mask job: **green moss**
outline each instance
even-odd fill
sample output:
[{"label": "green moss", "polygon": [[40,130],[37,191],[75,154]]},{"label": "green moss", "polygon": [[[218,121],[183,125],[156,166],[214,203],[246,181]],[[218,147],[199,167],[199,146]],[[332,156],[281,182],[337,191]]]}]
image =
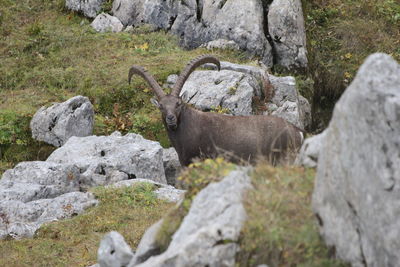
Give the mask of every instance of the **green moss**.
[{"label": "green moss", "polygon": [[33,239],[13,240],[0,240],[0,255],[7,255],[7,257],[0,257],[0,266],[89,266],[96,262],[98,245],[101,239],[108,231],[117,231],[122,234],[129,245],[136,248],[145,230],[160,218],[171,205],[165,202],[158,200],[153,192],[155,185],[143,183],[130,187],[126,187],[117,189],[100,187],[92,191],[100,201],[99,205],[90,209],[83,214],[69,219],[47,224],[40,228]]},{"label": "green moss", "polygon": [[238,266],[255,266],[259,264],[266,264],[271,267],[278,266],[347,266],[342,263],[330,257],[330,252],[325,246],[319,237],[314,216],[310,206],[311,195],[313,187],[314,171],[300,168],[286,167],[273,168],[267,164],[259,163],[252,174],[252,182],[254,189],[247,192],[244,203],[248,218],[241,232],[240,245],[241,249],[237,256]]}]

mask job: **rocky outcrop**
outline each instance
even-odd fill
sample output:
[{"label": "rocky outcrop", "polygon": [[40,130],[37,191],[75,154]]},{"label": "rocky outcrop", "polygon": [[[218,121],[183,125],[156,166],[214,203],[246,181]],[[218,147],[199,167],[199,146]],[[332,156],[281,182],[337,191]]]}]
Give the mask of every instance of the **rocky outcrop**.
[{"label": "rocky outcrop", "polygon": [[16,238],[31,237],[42,224],[47,222],[70,217],[74,215],[82,213],[85,209],[97,203],[92,194],[80,192],[81,177],[78,167],[71,165],[62,165],[53,163],[37,161],[38,162],[23,162],[17,165],[14,169],[8,170],[4,173],[0,182],[0,240],[9,237]]},{"label": "rocky outcrop", "polygon": [[93,18],[95,18],[98,12],[100,12],[102,4],[103,4],[104,0],[66,0],[65,6],[70,10],[83,13],[86,17]]},{"label": "rocky outcrop", "polygon": [[268,18],[268,30],[272,40],[276,63],[287,68],[303,68],[307,66],[307,60],[306,39],[304,21],[301,0],[274,0],[269,7]]},{"label": "rocky outcrop", "polygon": [[235,41],[223,39],[218,39],[209,42],[205,44],[201,45],[201,47],[204,47],[209,50],[216,49],[238,50],[240,50],[240,47]]},{"label": "rocky outcrop", "polygon": [[182,88],[180,95],[185,95],[184,101],[195,106],[196,108],[204,111],[217,110],[219,108],[226,109],[230,114],[237,115],[250,115],[252,112],[252,99],[255,94],[260,91],[259,85],[255,79],[251,76],[243,73],[226,70],[221,70],[220,72],[212,71],[197,71],[193,72]]},{"label": "rocky outcrop", "polygon": [[296,159],[295,164],[298,165],[311,168],[316,168],[318,163],[318,159],[321,152],[321,148],[323,144],[325,136],[326,136],[326,131],[323,132],[323,133],[316,135],[306,139],[303,144]]},{"label": "rocky outcrop", "polygon": [[118,232],[112,231],[105,236],[100,243],[100,246],[98,250],[98,263],[100,267],[116,267],[127,266],[133,257],[133,253],[131,249],[122,236]]},{"label": "rocky outcrop", "polygon": [[[180,167],[176,152],[172,149],[167,149],[163,158],[163,150],[158,142],[149,141],[137,134],[129,134],[122,136],[118,131],[109,136],[71,137],[64,146],[54,151],[46,161],[21,162],[13,169],[7,170],[0,181],[0,239],[11,237],[14,238],[31,237],[43,223],[70,217],[81,213],[87,208],[98,203],[91,193],[84,193],[88,188],[93,186],[112,185],[113,187],[130,186],[140,182],[151,183],[155,185],[154,191],[158,198],[171,202],[178,202],[182,199],[185,192],[166,184],[164,169],[164,164],[171,174],[170,178],[174,181]],[[135,178],[142,177],[147,179]]]},{"label": "rocky outcrop", "polygon": [[120,20],[123,25],[125,26],[129,26],[134,24],[135,18],[139,16],[140,12],[142,12],[143,3],[146,1],[142,0],[138,0],[134,1],[128,0],[114,0],[111,13]]},{"label": "rocky outcrop", "polygon": [[151,24],[156,26],[160,29],[168,30],[179,37],[181,45],[190,49],[198,47],[203,44],[219,39],[224,39],[233,41],[242,49],[253,55],[259,56],[266,65],[272,66],[273,59],[272,58],[271,47],[266,38],[264,32],[264,16],[261,1],[257,0],[237,1],[215,0],[207,0],[197,1],[193,0],[185,1],[142,0],[136,1],[118,0],[113,3],[113,15],[117,17],[126,25],[132,25]]},{"label": "rocky outcrop", "polygon": [[180,164],[178,155],[175,149],[175,148],[172,147],[167,149],[163,149],[163,162],[165,174],[167,181],[168,184],[174,186],[176,182],[176,178],[178,177],[182,167],[181,166]]},{"label": "rocky outcrop", "polygon": [[92,27],[98,32],[103,32],[101,33],[108,32],[120,32],[122,31],[124,26],[123,25],[118,18],[112,16],[105,13],[101,13],[95,18],[91,24]]},{"label": "rocky outcrop", "polygon": [[122,136],[118,131],[109,136],[92,136],[80,138],[74,137],[70,138],[66,144],[52,153],[46,161],[62,164],[73,164],[79,167],[85,185],[90,186],[104,185],[117,182],[123,180],[139,178],[144,178],[165,184],[167,183],[164,172],[162,156],[162,148],[158,142],[150,141],[145,139],[140,135],[132,133]]},{"label": "rocky outcrop", "polygon": [[45,198],[52,198],[66,193],[80,190],[81,176],[78,168],[73,165],[63,165],[54,163],[37,161],[19,163],[14,169],[7,170],[3,175],[0,181],[0,200],[16,200],[24,202],[28,202]]},{"label": "rocky outcrop", "polygon": [[[167,250],[161,254],[154,240],[161,226],[162,222],[161,220],[147,230],[140,243],[136,254],[132,259],[128,266],[154,266],[234,266],[235,260],[235,255],[238,249],[237,243],[242,226],[246,218],[246,214],[242,202],[244,194],[251,186],[250,179],[248,175],[249,169],[243,168],[239,168],[226,176],[222,181],[210,184],[195,196],[189,211],[183,220],[179,228],[172,237],[172,240]],[[111,263],[104,266],[115,266],[116,261],[108,261]],[[102,255],[98,258],[111,257],[110,253]],[[115,246],[115,252],[119,248]]]},{"label": "rocky outcrop", "polygon": [[318,164],[316,180],[312,203],[314,211],[318,219],[321,234],[327,245],[334,247],[336,252],[339,257],[355,266],[400,266],[400,207],[399,203],[400,179],[400,65],[387,54],[375,54],[367,58],[359,70],[355,78],[335,106],[332,119],[326,132],[318,159]]},{"label": "rocky outcrop", "polygon": [[87,97],[80,96],[76,96],[65,102],[55,104],[47,108],[43,107],[38,110],[33,117],[30,123],[30,127],[32,131],[32,136],[34,139],[48,143],[58,147],[63,145],[71,136],[87,136],[92,134],[94,121],[94,111],[92,105]]},{"label": "rocky outcrop", "polygon": [[[302,129],[308,128],[311,123],[311,106],[305,98],[298,94],[295,78],[290,76],[282,77],[277,77],[270,74],[264,69],[259,67],[235,64],[228,62],[221,62],[221,71],[196,71],[192,73],[181,91],[181,96],[187,90],[187,102],[204,111],[212,110],[218,107],[228,110],[230,114],[237,115],[249,115],[255,113],[252,109],[254,96],[265,97],[267,101],[265,114],[281,117]],[[178,77],[175,75],[170,75],[167,80],[167,86],[171,87]],[[215,65],[205,63],[204,67],[214,69]]]},{"label": "rocky outcrop", "polygon": [[[235,1],[219,0],[187,0],[183,1],[169,0],[114,0],[111,13],[125,26],[131,26],[152,25],[157,28],[169,31],[179,37],[180,43],[183,47],[191,49],[204,46],[210,49],[216,48],[229,49],[240,49],[246,51],[249,55],[259,57],[268,68],[276,64],[289,68],[305,68],[307,64],[307,53],[303,13],[300,0],[291,1],[287,0],[274,0],[271,4],[258,0]],[[77,8],[68,3],[77,1],[67,0],[67,6],[74,10],[81,10],[81,4],[76,4]],[[99,0],[91,0],[86,5]]]},{"label": "rocky outcrop", "polygon": [[296,81],[294,77],[290,76],[282,77],[277,77],[269,74],[269,81],[271,85],[272,91],[272,97],[270,101],[267,105],[268,109],[265,113],[283,118],[288,121],[295,125],[301,129],[305,129],[310,126],[311,122],[311,107],[307,100],[298,93],[296,86]]}]

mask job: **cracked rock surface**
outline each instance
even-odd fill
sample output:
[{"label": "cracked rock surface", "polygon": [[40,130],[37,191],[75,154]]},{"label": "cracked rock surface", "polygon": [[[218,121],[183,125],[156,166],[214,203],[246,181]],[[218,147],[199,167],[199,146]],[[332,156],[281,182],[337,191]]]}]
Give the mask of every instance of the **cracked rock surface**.
[{"label": "cracked rock surface", "polygon": [[208,111],[213,110],[219,107],[229,110],[229,113],[233,115],[250,115],[252,112],[252,99],[255,94],[255,92],[260,91],[259,85],[255,79],[250,75],[234,71],[226,70],[222,70],[220,71],[196,71],[192,73],[184,85],[180,94],[181,95],[186,94],[186,99],[184,99],[187,103],[192,104],[199,110]]},{"label": "cracked rock surface", "polygon": [[69,9],[77,12],[81,12],[83,14],[87,17],[92,18],[96,17],[97,13],[101,10],[101,5],[103,4],[104,0],[66,0],[65,6]]},{"label": "cracked rock surface", "polygon": [[239,47],[253,55],[259,56],[267,66],[272,66],[273,61],[272,56],[271,47],[265,36],[264,29],[264,16],[261,1],[257,0],[236,1],[216,0],[188,0],[184,1],[162,0],[139,0],[135,1],[123,0],[116,0],[113,4],[113,15],[119,18],[124,25],[134,25],[151,24],[156,26],[157,28],[167,30],[176,35],[180,38],[180,43],[183,47],[191,49],[196,48],[211,41],[222,39],[234,41]]},{"label": "cracked rock surface", "polygon": [[[166,251],[159,255],[160,250],[157,246],[155,240],[158,232],[161,228],[162,220],[153,225],[147,230],[139,244],[136,252],[128,266],[139,266],[143,267],[148,266],[154,267],[159,266],[235,266],[235,256],[239,247],[238,242],[241,229],[246,218],[246,213],[242,202],[245,192],[251,188],[251,183],[249,175],[250,168],[242,168],[238,167],[219,182],[209,184],[195,196],[188,213],[183,220],[179,228],[172,237],[171,243]],[[119,261],[115,260],[113,254],[107,252],[99,249],[98,259],[109,264],[100,266],[104,267],[119,266]],[[119,242],[113,245],[114,251],[120,251]],[[120,242],[121,250],[125,250],[125,242]]]},{"label": "cracked rock surface", "polygon": [[123,180],[139,178],[146,178],[163,184],[167,184],[163,164],[163,150],[160,143],[144,139],[141,135],[132,133],[122,136],[118,131],[109,136],[100,136],[74,137],[70,138],[66,144],[52,153],[46,161],[62,164],[74,164],[79,167],[83,180],[83,184],[90,186],[104,185],[114,183]]},{"label": "cracked rock surface", "polygon": [[303,13],[301,0],[274,0],[269,7],[268,18],[268,31],[273,43],[276,63],[287,68],[300,67],[306,67],[308,62],[307,57],[306,38]]},{"label": "cracked rock surface", "polygon": [[[307,67],[307,54],[304,21],[301,0],[275,0],[270,2],[258,0],[184,0],[114,0],[112,7],[111,14],[119,20],[124,27],[133,26],[151,25],[156,29],[162,29],[170,32],[179,38],[181,46],[190,49],[205,46],[209,48],[238,49],[245,51],[251,56],[257,56],[268,68],[274,65],[280,65],[290,69]],[[100,10],[99,5],[105,0],[91,0],[87,1],[67,0],[66,7],[72,10],[80,11],[93,19]],[[110,21],[110,18],[105,19],[104,15],[101,15],[102,21]]]},{"label": "cracked rock surface", "polygon": [[81,213],[87,208],[97,204],[97,201],[91,193],[80,192],[80,186],[81,178],[79,170],[76,166],[70,165],[64,165],[40,161],[19,163],[14,169],[7,170],[0,181],[0,240],[8,237],[17,238],[28,237],[32,237],[36,230],[44,223],[70,217]]},{"label": "cracked rock surface", "polygon": [[119,20],[119,19],[115,17],[105,13],[102,13],[97,16],[96,17],[91,24],[92,27],[98,32],[104,33],[105,32],[121,32],[123,29],[123,25]]},{"label": "cracked rock surface", "polygon": [[87,136],[92,134],[94,121],[94,110],[92,105],[87,97],[80,96],[76,96],[62,103],[57,103],[47,108],[43,107],[38,110],[33,117],[30,123],[30,127],[32,131],[32,137],[37,140],[46,142],[57,147],[61,146],[72,136]]},{"label": "cracked rock surface", "polygon": [[[309,127],[311,123],[311,107],[307,100],[297,92],[295,77],[290,76],[282,77],[277,77],[270,74],[262,67],[243,65],[222,61],[221,64],[221,71],[194,71],[190,76],[182,89],[181,94],[187,93],[185,101],[193,105],[198,109],[205,111],[213,110],[218,107],[228,110],[231,115],[247,115],[254,114],[253,107],[253,101],[254,97],[261,97],[267,93],[272,96],[266,104],[267,111],[263,114],[276,116],[282,118],[302,129]],[[176,81],[177,75],[169,75],[166,86],[171,87]],[[206,69],[215,69],[214,64],[203,64]]]},{"label": "cracked rock surface", "polygon": [[344,93],[334,108],[333,116],[328,128],[324,131],[325,136],[321,146],[322,153],[319,154],[315,188],[312,201],[313,209],[318,219],[320,231],[328,246],[333,246],[338,256],[356,266],[400,266],[400,152],[400,65],[389,55],[377,53],[369,56],[358,72],[354,80]]},{"label": "cracked rock surface", "polygon": [[322,153],[321,147],[324,141],[325,135],[326,135],[326,131],[325,131],[320,134],[307,138],[304,142],[302,146],[296,159],[295,164],[311,168],[316,168],[318,164],[318,160],[320,153]]}]

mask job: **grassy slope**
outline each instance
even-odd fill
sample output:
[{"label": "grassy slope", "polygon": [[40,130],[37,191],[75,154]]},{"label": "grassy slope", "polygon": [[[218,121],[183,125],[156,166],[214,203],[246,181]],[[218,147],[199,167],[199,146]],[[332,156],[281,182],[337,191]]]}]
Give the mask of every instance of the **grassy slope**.
[{"label": "grassy slope", "polygon": [[[305,88],[305,95],[312,98],[315,122],[326,126],[329,121],[333,105],[353,79],[359,67],[368,55],[375,52],[384,52],[392,55],[396,60],[400,61],[400,2],[396,0],[384,0],[380,1],[370,0],[302,0],[305,11],[308,50],[309,54],[309,67],[307,76],[313,79],[314,83],[313,90],[309,91],[312,87]],[[321,126],[313,125],[321,130]]]},{"label": "grassy slope", "polygon": [[[115,130],[139,132],[147,138],[160,141],[162,145],[168,146],[168,141],[157,111],[150,103],[149,99],[153,96],[146,83],[139,78],[134,79],[133,84],[129,85],[127,81],[127,73],[130,66],[136,64],[146,67],[160,83],[165,82],[168,75],[180,72],[189,60],[199,55],[210,52],[203,49],[189,51],[178,48],[176,38],[163,32],[148,33],[145,29],[140,29],[134,34],[123,33],[115,34],[110,33],[100,34],[94,32],[89,24],[89,20],[77,14],[63,10],[61,0],[56,1],[24,0],[20,1],[0,0],[1,25],[0,36],[0,145],[3,145],[3,159],[0,163],[0,173],[19,161],[41,159],[49,153],[39,158],[34,154],[21,152],[35,145],[42,146],[31,139],[28,125],[31,117],[43,105],[49,105],[53,102],[64,101],[77,94],[88,96],[94,105],[96,113],[95,134],[109,133]],[[244,57],[240,53],[213,51],[220,59],[238,62]],[[26,147],[7,152],[10,144],[26,145]],[[22,153],[13,153],[17,150]]]},{"label": "grassy slope", "polygon": [[[127,131],[138,131],[148,138],[161,141],[165,145],[169,145],[156,111],[149,103],[150,93],[146,84],[137,78],[131,87],[126,82],[127,70],[131,64],[145,65],[162,83],[170,73],[178,73],[188,60],[207,51],[201,49],[186,51],[177,47],[175,38],[162,32],[144,34],[145,29],[132,34],[97,34],[92,31],[88,20],[76,14],[64,11],[61,7],[63,1],[27,0],[16,1],[0,0],[0,146],[4,155],[0,162],[0,173],[20,160],[44,159],[52,149],[30,139],[28,124],[31,117],[40,106],[65,100],[74,95],[81,94],[88,96],[94,104],[97,112],[95,132],[99,134],[108,133],[116,129]],[[302,92],[310,98],[314,96],[314,105],[329,106],[341,93],[354,76],[356,70],[368,54],[378,51],[390,53],[399,60],[400,55],[399,46],[399,5],[397,1],[347,0],[304,0],[310,60],[310,68],[306,75],[315,80],[313,91],[306,82]],[[341,266],[329,258],[329,253],[318,237],[309,205],[314,173],[300,169],[281,168],[274,170],[264,164],[258,167],[253,178],[253,183],[257,191],[249,193],[246,206],[250,218],[243,232],[241,244],[244,249],[238,257],[243,266],[255,263],[268,263],[272,266],[289,266],[293,263],[303,266]],[[91,209],[87,214],[46,226],[40,230],[37,237],[29,240],[0,242],[0,266],[82,266],[94,263],[98,242],[105,232],[116,229],[125,236],[132,247],[136,247],[138,241],[145,228],[164,214],[169,205],[154,199],[149,188],[111,191],[98,189],[94,192],[103,202],[99,207]],[[243,60],[242,55],[229,52],[213,51],[224,60],[239,62]],[[201,179],[191,170],[183,179]],[[164,233],[159,242],[168,242],[168,233]],[[172,231],[166,225],[165,232]],[[214,165],[208,162],[206,168]]]},{"label": "grassy slope", "polygon": [[271,267],[282,266],[331,267],[348,266],[342,262],[333,258],[333,253],[327,248],[319,237],[315,218],[310,206],[315,170],[293,167],[284,167],[275,168],[261,162],[252,173],[252,183],[255,190],[248,192],[244,203],[248,218],[242,232],[240,242],[241,250],[237,256],[238,266],[256,266],[260,264],[266,264]]},{"label": "grassy slope", "polygon": [[[327,267],[344,267],[346,264],[332,257],[333,253],[327,248],[319,237],[316,222],[310,204],[315,171],[310,169],[283,166],[273,167],[264,162],[260,162],[255,168],[251,175],[252,183],[254,189],[247,192],[244,203],[248,218],[242,230],[239,243],[241,249],[237,255],[237,266],[256,266],[260,264],[266,264],[271,267],[284,266]],[[179,228],[182,220],[189,210],[192,201],[197,192],[212,182],[218,181],[236,167],[218,157],[215,161],[209,159],[191,165],[184,171],[179,179],[185,186],[188,192],[180,206],[175,207],[164,217],[164,221],[159,232],[156,237],[156,242],[162,251],[167,248],[175,231]]]}]

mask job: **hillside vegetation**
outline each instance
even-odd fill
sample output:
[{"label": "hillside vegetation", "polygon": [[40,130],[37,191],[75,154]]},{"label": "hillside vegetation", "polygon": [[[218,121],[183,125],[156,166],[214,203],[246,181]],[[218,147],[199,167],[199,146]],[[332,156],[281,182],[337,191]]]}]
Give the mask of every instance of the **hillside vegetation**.
[{"label": "hillside vegetation", "polygon": [[[334,104],[353,79],[359,67],[367,56],[375,52],[383,52],[391,55],[400,62],[400,2],[396,0],[385,0],[381,1],[369,0],[333,0],[329,1],[319,0],[302,0],[305,14],[307,41],[309,56],[309,68],[306,75],[309,80],[303,78],[307,89],[311,89],[308,85],[313,84],[313,89],[304,94],[311,100],[313,105],[314,129],[319,130],[327,126]],[[322,117],[322,122],[318,119]]]},{"label": "hillside vegetation", "polygon": [[[139,64],[149,69],[160,83],[164,82],[168,75],[179,72],[189,60],[208,51],[201,49],[189,51],[179,48],[175,37],[163,32],[151,32],[146,28],[138,28],[134,34],[123,33],[115,34],[108,33],[100,34],[94,32],[88,19],[64,9],[64,1],[24,0],[18,1],[0,0],[0,106],[0,174],[5,170],[24,160],[45,159],[53,149],[30,138],[29,122],[35,111],[43,105],[64,101],[77,94],[87,95],[95,106],[96,116],[95,134],[106,134],[115,130],[137,132],[150,139],[160,141],[163,146],[170,146],[157,112],[149,102],[152,93],[145,82],[136,78],[131,86],[127,82],[127,71],[130,65]],[[333,104],[353,78],[357,69],[368,54],[378,51],[385,52],[393,55],[396,59],[400,60],[400,4],[394,0],[377,1],[367,0],[337,0],[331,1],[312,0],[303,2],[306,22],[310,66],[306,73],[296,75],[301,93],[313,102],[314,130],[320,130],[327,125]],[[220,59],[239,63],[244,62],[249,63],[244,54],[231,51],[212,50]],[[104,3],[104,10],[109,10],[111,1]],[[282,73],[278,68],[275,72]]]},{"label": "hillside vegetation", "polygon": [[[73,96],[80,94],[89,97],[95,108],[96,116],[95,134],[108,134],[114,131],[141,133],[145,138],[158,141],[166,148],[170,145],[156,109],[148,101],[153,95],[146,83],[137,77],[130,86],[127,81],[127,71],[131,65],[136,64],[146,67],[160,83],[165,82],[168,75],[180,72],[189,60],[208,51],[203,49],[187,50],[178,47],[176,38],[162,31],[153,33],[145,27],[135,29],[135,33],[97,33],[92,30],[89,20],[78,14],[64,10],[64,0],[0,0],[0,176],[5,170],[24,160],[44,160],[55,148],[31,139],[29,123],[33,115],[41,106],[64,101]],[[316,131],[323,129],[329,120],[333,105],[354,77],[357,69],[369,54],[378,51],[388,53],[400,61],[400,3],[396,0],[375,1],[371,0],[303,0],[308,41],[309,67],[305,72],[295,74],[298,81],[300,91],[313,103],[314,127]],[[243,267],[267,262],[274,266],[344,266],[331,257],[333,252],[324,246],[318,236],[310,204],[310,197],[313,189],[314,171],[287,167],[273,168],[261,162],[256,168],[252,178],[255,191],[248,194],[245,205],[250,218],[243,230],[241,245],[243,249],[237,259]],[[140,185],[133,188],[114,190],[99,188],[92,190],[102,203],[81,216],[44,226],[33,239],[0,241],[0,266],[86,266],[95,262],[98,243],[102,236],[110,230],[120,231],[127,239],[128,244],[135,248],[145,229],[164,215],[172,205],[156,199],[150,185]],[[203,163],[194,164],[181,176],[188,183],[192,192],[196,192],[208,183],[205,176],[213,178],[226,163],[210,160]],[[239,63],[254,64],[241,52],[215,50],[211,52],[223,60]],[[165,226],[165,231],[158,241],[166,246],[170,239],[170,234],[180,224],[179,218]],[[179,217],[187,211],[187,207],[168,213]],[[275,74],[293,74],[277,69],[272,69]],[[110,9],[110,1],[106,1],[104,9]]]},{"label": "hillside vegetation", "polygon": [[[96,114],[95,134],[107,134],[117,130],[124,132],[133,131],[141,134],[146,138],[159,141],[165,146],[169,144],[157,111],[151,104],[149,100],[153,95],[145,82],[138,77],[130,86],[127,81],[128,68],[134,64],[145,66],[161,84],[165,82],[168,75],[180,72],[189,60],[208,51],[201,49],[187,51],[178,47],[176,38],[164,32],[150,32],[145,28],[137,29],[135,34],[122,33],[116,34],[98,34],[91,28],[89,20],[75,13],[63,10],[63,1],[23,1],[0,0],[1,11],[0,50],[0,128],[0,141],[3,156],[0,165],[0,174],[6,169],[23,160],[44,159],[53,149],[30,139],[29,122],[34,113],[43,105],[49,105],[54,102],[62,102],[75,95],[81,94],[89,97],[95,108]],[[236,62],[243,60],[243,55],[227,51],[213,51],[220,59]]]}]

